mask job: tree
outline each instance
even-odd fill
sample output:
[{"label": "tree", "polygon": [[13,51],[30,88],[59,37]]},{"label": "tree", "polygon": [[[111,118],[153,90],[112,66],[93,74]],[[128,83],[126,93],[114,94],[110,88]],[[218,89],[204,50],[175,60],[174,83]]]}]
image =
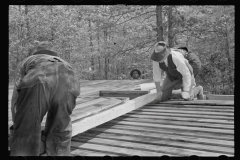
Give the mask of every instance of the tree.
[{"label": "tree", "polygon": [[162,16],[162,6],[160,5],[161,6],[156,6],[156,11],[157,25],[157,41],[163,41],[164,40],[163,37],[163,31]]},{"label": "tree", "polygon": [[137,68],[145,72],[146,78],[152,78],[152,64],[150,58],[149,51],[156,41],[165,40],[172,47],[183,45],[187,45],[189,49],[197,54],[202,62],[203,68],[199,76],[196,80],[198,84],[203,85],[206,90],[216,93],[233,94],[234,88],[234,51],[235,45],[234,16],[235,10],[234,6],[146,6],[130,6],[120,5],[110,6],[104,5],[97,6],[91,5],[81,6],[72,6],[56,5],[52,6],[38,5],[9,5],[9,77],[10,81],[14,79],[14,73],[19,63],[27,56],[34,51],[34,41],[48,40],[52,42],[54,47],[53,50],[59,53],[60,57],[68,61],[76,69],[79,79],[117,79],[121,77],[123,79],[130,79],[129,73],[132,69]]}]

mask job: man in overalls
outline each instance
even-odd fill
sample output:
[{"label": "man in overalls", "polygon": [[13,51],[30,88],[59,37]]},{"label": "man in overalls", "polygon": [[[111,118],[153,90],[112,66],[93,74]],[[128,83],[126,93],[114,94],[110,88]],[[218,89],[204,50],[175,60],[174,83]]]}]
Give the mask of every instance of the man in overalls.
[{"label": "man in overalls", "polygon": [[[47,155],[56,156],[69,156],[70,154],[72,127],[70,116],[76,104],[76,99],[80,92],[80,85],[77,79],[73,68],[65,61],[59,57],[57,53],[50,51],[48,42],[42,42],[37,49],[37,51],[20,63],[17,72],[17,77],[15,82],[11,105],[13,125],[11,128],[12,129],[12,133],[10,141],[10,156],[38,156],[46,150]],[[41,131],[41,123],[46,113],[48,112],[44,131]]]},{"label": "man in overalls", "polygon": [[198,56],[194,53],[190,51],[189,51],[187,47],[183,46],[184,47],[178,47],[178,48],[183,55],[185,59],[186,58],[193,69],[194,78],[196,79],[196,77],[199,73],[201,70],[201,62]]},{"label": "man in overalls", "polygon": [[[196,97],[199,99],[203,99],[203,90],[202,86],[200,86],[196,87],[195,81],[192,68],[188,62],[180,52],[175,51],[172,49],[170,49],[164,41],[159,41],[161,42],[156,43],[152,50],[151,51],[151,59],[153,63],[153,79],[155,83],[157,92],[157,94],[156,99],[151,103],[160,103],[158,102],[169,100],[172,94],[172,93],[174,86],[181,84],[182,85],[181,94],[180,92],[181,96],[184,100],[192,100]],[[164,70],[166,73],[166,78],[162,81],[161,75]]]}]

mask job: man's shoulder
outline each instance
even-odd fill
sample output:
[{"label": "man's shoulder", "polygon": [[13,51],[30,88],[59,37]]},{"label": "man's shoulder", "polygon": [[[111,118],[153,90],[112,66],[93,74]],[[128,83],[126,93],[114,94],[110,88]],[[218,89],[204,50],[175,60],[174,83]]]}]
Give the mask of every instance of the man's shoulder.
[{"label": "man's shoulder", "polygon": [[179,59],[180,57],[180,59],[184,58],[184,57],[180,51],[176,49],[171,49],[171,54],[173,58],[175,58]]},{"label": "man's shoulder", "polygon": [[190,59],[194,59],[199,60],[199,56],[196,54],[192,52],[191,52],[187,54],[187,58]]}]

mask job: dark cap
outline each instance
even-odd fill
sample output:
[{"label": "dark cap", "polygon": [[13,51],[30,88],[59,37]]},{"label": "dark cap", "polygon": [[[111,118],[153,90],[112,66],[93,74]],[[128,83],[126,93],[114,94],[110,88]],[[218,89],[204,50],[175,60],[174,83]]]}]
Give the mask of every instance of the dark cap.
[{"label": "dark cap", "polygon": [[183,47],[179,47],[176,49],[181,49],[187,51],[188,53],[188,48],[185,46],[181,46]]}]

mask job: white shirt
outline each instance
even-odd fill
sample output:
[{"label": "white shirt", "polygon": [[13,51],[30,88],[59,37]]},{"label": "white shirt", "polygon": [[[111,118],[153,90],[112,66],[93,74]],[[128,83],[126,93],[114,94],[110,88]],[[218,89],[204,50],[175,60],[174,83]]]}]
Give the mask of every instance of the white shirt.
[{"label": "white shirt", "polygon": [[[177,71],[181,73],[182,74],[183,88],[184,91],[189,91],[191,87],[191,74],[189,69],[186,64],[188,62],[181,53],[175,50],[171,49],[172,58],[173,62],[176,66]],[[162,69],[159,66],[159,62],[153,61],[153,80],[156,82],[160,82],[160,86],[162,84],[162,80],[161,77],[162,73]],[[165,62],[166,66],[168,66],[167,59],[167,57],[164,62]]]}]

